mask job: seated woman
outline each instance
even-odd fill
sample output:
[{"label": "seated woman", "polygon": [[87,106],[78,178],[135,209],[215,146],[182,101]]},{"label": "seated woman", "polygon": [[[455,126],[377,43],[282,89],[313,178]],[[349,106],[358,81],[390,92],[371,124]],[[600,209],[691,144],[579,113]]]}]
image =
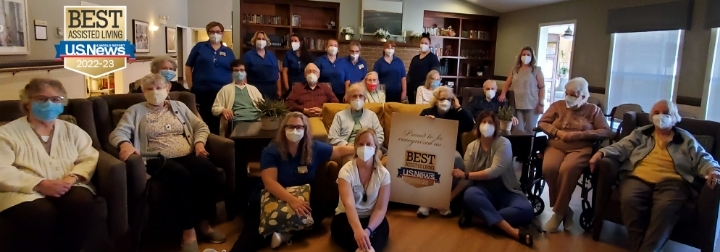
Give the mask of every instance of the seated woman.
[{"label": "seated woman", "polygon": [[[486,110],[498,113],[500,107],[509,106],[508,99],[500,103],[496,94],[498,88],[496,80],[488,80],[483,83],[483,94],[474,96],[466,103],[465,107],[471,115],[475,118],[482,112]],[[517,125],[519,120],[513,115],[512,120],[513,125]]]},{"label": "seated woman", "polygon": [[419,86],[416,92],[416,96],[415,100],[416,104],[429,104],[433,97],[434,90],[441,86],[441,79],[438,70],[431,70],[427,75],[423,86]]},{"label": "seated woman", "polygon": [[86,218],[94,212],[94,189],[89,184],[97,165],[99,153],[92,145],[92,138],[77,125],[56,119],[64,110],[66,92],[60,81],[49,79],[33,79],[20,92],[21,111],[27,115],[0,127],[0,216],[10,224],[2,228],[9,228],[13,232],[6,232],[11,236],[1,238],[6,242],[2,246],[2,251],[82,251],[91,223]]},{"label": "seated woman", "polygon": [[120,149],[119,158],[124,161],[132,154],[145,153],[159,153],[167,159],[163,166],[161,159],[147,159],[146,166],[148,174],[154,174],[154,179],[160,181],[167,192],[173,208],[179,213],[179,225],[183,231],[182,252],[199,251],[195,227],[199,224],[200,238],[211,243],[224,243],[226,239],[225,235],[212,229],[208,221],[216,216],[215,200],[212,196],[217,174],[215,167],[207,158],[209,154],[204,148],[209,132],[208,126],[187,107],[184,103],[167,99],[170,86],[164,78],[157,74],[150,74],[140,80],[146,101],[129,107],[116,127],[110,134],[110,143]]},{"label": "seated woman", "polygon": [[712,190],[720,181],[720,167],[710,154],[705,151],[692,134],[674,125],[681,120],[677,107],[672,101],[662,100],[653,105],[650,115],[653,124],[640,127],[621,140],[600,150],[590,160],[592,170],[601,158],[609,158],[622,162],[618,174],[622,219],[627,229],[632,251],[662,251],[672,231],[680,216],[679,210],[702,189],[703,182],[700,178],[705,178],[705,182]]},{"label": "seated woman", "polygon": [[386,103],[386,95],[384,90],[379,90],[379,85],[378,72],[372,71],[366,74],[363,80],[365,84],[366,89],[365,94],[365,103]]},{"label": "seated woman", "polygon": [[513,168],[513,161],[511,143],[507,138],[500,136],[499,119],[496,113],[489,111],[484,111],[478,116],[476,126],[472,131],[478,138],[469,144],[464,156],[465,170],[455,169],[453,173],[454,178],[464,179],[458,185],[469,187],[464,193],[465,210],[458,223],[461,227],[470,225],[474,216],[489,226],[499,228],[522,244],[532,247],[533,239],[531,235],[517,228],[530,224],[534,218],[533,208],[528,199],[521,190]]},{"label": "seated woman", "polygon": [[[467,111],[461,108],[458,100],[453,93],[451,88],[444,86],[439,86],[433,93],[433,97],[431,100],[432,107],[423,110],[420,115],[431,118],[437,118],[458,121],[458,129],[456,147],[455,168],[460,168],[463,164],[463,156],[459,153],[463,153],[462,140],[462,134],[471,131],[474,124],[474,120]],[[450,209],[440,209],[440,214],[447,217],[451,216],[452,210],[457,211],[461,204],[461,199],[456,197],[461,193],[463,188],[453,186],[453,190],[451,194],[451,198],[453,202]],[[417,212],[417,216],[423,218],[429,215],[429,208],[420,206]]]},{"label": "seated woman", "polygon": [[[170,92],[183,91],[189,91],[184,85],[174,80],[177,75],[176,73],[177,69],[177,65],[176,61],[172,58],[168,56],[159,56],[154,58],[151,62],[151,68],[150,70],[152,74],[159,74],[163,76],[171,85]],[[142,90],[139,79],[138,81],[131,83],[129,87],[134,87],[131,91],[131,93],[142,93]]]},{"label": "seated woman", "polygon": [[331,238],[346,251],[382,251],[387,243],[389,232],[389,225],[386,218],[387,207],[389,202],[391,177],[390,173],[381,163],[380,158],[382,154],[378,149],[380,141],[374,130],[366,128],[360,130],[354,140],[355,152],[354,158],[340,169],[337,181],[340,197],[340,201],[331,225]]},{"label": "seated woman", "polygon": [[237,241],[231,251],[235,252],[246,251],[257,251],[269,242],[273,249],[290,240],[291,233],[275,233],[267,237],[262,237],[258,230],[260,223],[260,191],[265,189],[274,196],[283,201],[288,202],[294,212],[302,216],[311,215],[316,226],[321,225],[322,219],[330,214],[325,211],[328,207],[312,199],[316,199],[311,194],[310,205],[301,199],[295,197],[287,191],[285,187],[299,186],[314,183],[318,167],[333,159],[352,154],[355,149],[351,146],[334,146],[312,139],[312,134],[307,117],[300,112],[291,112],[286,115],[282,122],[275,138],[262,152],[260,165],[262,182],[252,192],[249,201],[249,206],[244,218],[244,227]]},{"label": "seated woman", "polygon": [[[329,143],[335,146],[353,145],[355,141],[357,132],[362,128],[372,128],[377,134],[378,140],[381,144],[384,139],[384,132],[377,115],[372,111],[363,108],[366,97],[364,95],[364,87],[360,84],[353,84],[348,87],[344,99],[350,102],[350,108],[341,111],[336,114],[328,133]],[[343,165],[353,159],[353,154],[342,158],[340,165]],[[379,151],[383,146],[378,146]]]},{"label": "seated woman", "polygon": [[557,101],[550,105],[549,109],[544,113],[539,122],[539,126],[550,138],[548,145],[544,153],[542,168],[543,175],[548,184],[550,203],[554,213],[545,225],[545,229],[551,233],[558,232],[559,225],[563,224],[565,230],[569,230],[573,224],[573,212],[569,206],[570,200],[584,169],[588,167],[594,144],[597,140],[601,140],[610,137],[611,130],[601,109],[594,104],[586,103],[589,97],[588,82],[583,78],[574,78],[567,83],[565,100]]},{"label": "seated woman", "polygon": [[248,83],[246,79],[247,75],[243,61],[240,59],[236,59],[231,63],[233,82],[222,87],[218,93],[212,107],[212,113],[216,116],[220,116],[220,132],[224,134],[229,122],[257,121],[258,108],[256,103],[264,100],[262,95],[256,87]]}]

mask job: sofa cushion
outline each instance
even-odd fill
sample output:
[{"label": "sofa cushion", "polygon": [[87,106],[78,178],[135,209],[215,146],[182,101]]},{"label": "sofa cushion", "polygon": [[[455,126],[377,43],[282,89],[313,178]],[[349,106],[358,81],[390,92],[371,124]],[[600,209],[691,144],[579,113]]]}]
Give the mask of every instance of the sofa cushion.
[{"label": "sofa cushion", "polygon": [[714,140],[715,140],[713,136],[705,135],[694,135],[695,138],[700,145],[704,148],[706,152],[711,153],[715,152],[714,151],[713,148],[714,144]]},{"label": "sofa cushion", "polygon": [[[338,103],[324,103],[322,110],[322,120],[326,130],[329,130],[330,126],[331,126],[333,121],[336,114],[337,113],[350,107],[350,104]],[[383,120],[383,104],[379,103],[368,103],[364,105],[364,108],[373,111],[378,117],[378,119],[381,123]]]},{"label": "sofa cushion", "polygon": [[124,114],[126,110],[124,109],[116,109],[111,111],[112,114],[113,128],[116,127],[119,122]]}]

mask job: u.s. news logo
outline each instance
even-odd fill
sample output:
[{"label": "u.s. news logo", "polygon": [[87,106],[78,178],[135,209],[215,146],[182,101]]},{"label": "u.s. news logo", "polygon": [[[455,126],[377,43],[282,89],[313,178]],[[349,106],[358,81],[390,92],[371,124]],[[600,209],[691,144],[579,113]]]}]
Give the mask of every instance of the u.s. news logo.
[{"label": "u.s. news logo", "polygon": [[127,28],[127,15],[126,6],[64,6],[64,40],[55,46],[56,50],[56,60],[62,60],[66,69],[96,78],[126,68],[127,62],[135,60],[135,46],[128,41]]}]

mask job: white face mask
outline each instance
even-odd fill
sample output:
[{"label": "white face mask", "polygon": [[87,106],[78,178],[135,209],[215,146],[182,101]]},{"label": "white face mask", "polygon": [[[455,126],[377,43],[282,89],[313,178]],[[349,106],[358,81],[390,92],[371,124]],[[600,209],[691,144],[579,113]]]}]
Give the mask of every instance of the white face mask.
[{"label": "white face mask", "polygon": [[263,40],[257,40],[256,43],[256,48],[262,49],[266,47],[267,43],[267,41]]},{"label": "white face mask", "polygon": [[285,133],[287,139],[292,142],[295,143],[299,142],[303,137],[304,135],[304,130],[298,129],[294,129],[292,130],[286,130]]},{"label": "white face mask", "polygon": [[451,102],[448,100],[443,100],[438,103],[438,108],[443,111],[447,111],[449,110],[451,106]]},{"label": "white face mask", "polygon": [[387,56],[392,56],[394,54],[395,50],[393,49],[385,49],[384,51]]},{"label": "white face mask", "polygon": [[318,76],[313,73],[311,73],[306,76],[306,81],[307,79],[308,83],[316,83],[318,80]]},{"label": "white face mask", "polygon": [[360,99],[354,99],[356,100],[352,100],[350,104],[351,104],[351,107],[355,110],[359,110],[363,108],[364,104],[364,100]]},{"label": "white face mask", "polygon": [[300,43],[298,42],[292,42],[291,45],[293,51],[297,51],[300,47]]},{"label": "white face mask", "polygon": [[488,99],[489,100],[494,98],[496,94],[496,90],[486,90],[485,93],[486,99]]},{"label": "white face mask", "polygon": [[427,52],[429,49],[429,45],[425,44],[421,44],[420,47],[421,51],[423,52]]},{"label": "white face mask", "polygon": [[371,146],[361,146],[356,148],[356,155],[362,159],[363,161],[367,161],[375,155],[376,149],[375,147]]},{"label": "white face mask", "polygon": [[358,53],[354,54],[350,54],[350,55],[353,60],[357,60],[358,59],[360,54]]},{"label": "white face mask", "polygon": [[222,34],[211,34],[210,38],[215,42],[221,42],[222,40]]},{"label": "white face mask", "polygon": [[162,89],[158,90],[146,91],[144,94],[145,97],[147,102],[153,105],[161,105],[167,97],[168,95],[168,90],[166,89]]},{"label": "white face mask", "polygon": [[571,108],[577,106],[579,101],[578,97],[566,95],[565,98],[566,106],[567,108]]},{"label": "white face mask", "polygon": [[483,137],[491,137],[494,135],[495,131],[494,125],[492,125],[488,123],[482,123],[481,125],[480,123],[479,130],[480,132]]},{"label": "white face mask", "polygon": [[328,47],[327,52],[329,55],[334,55],[338,52],[338,48],[333,46],[329,46],[331,47]]},{"label": "white face mask", "polygon": [[530,63],[532,59],[532,57],[530,56],[522,56],[521,59],[524,64],[530,64]]},{"label": "white face mask", "polygon": [[655,126],[661,129],[668,129],[674,126],[672,121],[673,121],[670,115],[662,114],[657,114],[652,116],[652,121]]}]

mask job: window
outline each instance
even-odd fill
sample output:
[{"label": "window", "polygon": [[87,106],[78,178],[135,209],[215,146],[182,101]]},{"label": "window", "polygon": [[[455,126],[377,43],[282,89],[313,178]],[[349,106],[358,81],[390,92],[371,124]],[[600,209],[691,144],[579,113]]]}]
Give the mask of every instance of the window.
[{"label": "window", "polygon": [[712,33],[713,35],[712,43],[710,64],[709,73],[709,81],[705,106],[705,114],[707,120],[720,121],[720,28],[715,28]]},{"label": "window", "polygon": [[608,110],[621,104],[632,103],[641,105],[645,111],[649,111],[654,103],[661,99],[673,99],[677,71],[680,42],[683,34],[683,30],[673,30],[669,31],[659,31],[628,33],[617,33],[612,35],[611,61],[608,91]]}]

